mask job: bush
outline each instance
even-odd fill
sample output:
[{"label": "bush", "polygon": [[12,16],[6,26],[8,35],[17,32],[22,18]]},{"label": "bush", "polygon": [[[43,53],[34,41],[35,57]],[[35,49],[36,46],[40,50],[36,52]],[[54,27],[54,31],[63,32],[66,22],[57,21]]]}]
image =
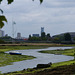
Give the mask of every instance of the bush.
[{"label": "bush", "polygon": [[0,44],[1,44],[5,43],[1,38],[0,40]]}]

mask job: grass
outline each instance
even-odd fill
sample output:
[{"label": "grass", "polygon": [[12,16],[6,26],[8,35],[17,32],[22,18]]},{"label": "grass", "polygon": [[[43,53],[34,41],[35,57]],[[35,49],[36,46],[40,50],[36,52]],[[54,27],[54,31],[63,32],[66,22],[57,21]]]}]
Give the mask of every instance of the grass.
[{"label": "grass", "polygon": [[71,49],[67,49],[63,50],[50,50],[38,51],[42,53],[55,54],[60,54],[70,56],[74,56],[75,50],[75,48]]},{"label": "grass", "polygon": [[19,50],[32,49],[37,49],[46,48],[48,46],[0,46],[0,51],[4,51],[2,52],[13,50]]},{"label": "grass", "polygon": [[23,61],[21,60],[33,59],[34,57],[33,56],[21,55],[12,55],[0,52],[0,66],[3,66],[12,64],[12,62]]}]

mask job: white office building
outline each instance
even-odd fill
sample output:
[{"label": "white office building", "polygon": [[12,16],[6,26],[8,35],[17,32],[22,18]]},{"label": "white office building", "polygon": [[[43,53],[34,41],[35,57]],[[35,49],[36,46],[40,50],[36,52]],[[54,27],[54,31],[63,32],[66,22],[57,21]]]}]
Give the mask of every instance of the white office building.
[{"label": "white office building", "polygon": [[17,33],[17,39],[21,39],[21,33]]}]

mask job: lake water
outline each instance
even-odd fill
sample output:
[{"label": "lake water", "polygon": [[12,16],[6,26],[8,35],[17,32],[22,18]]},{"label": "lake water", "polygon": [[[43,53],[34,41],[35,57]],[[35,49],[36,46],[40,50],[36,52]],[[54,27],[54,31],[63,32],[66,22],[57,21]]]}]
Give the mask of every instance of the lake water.
[{"label": "lake water", "polygon": [[[65,56],[65,55],[54,55],[54,54],[45,54],[45,53],[38,53],[38,51],[41,51],[41,50],[71,49],[72,47],[49,47],[49,48],[45,48],[45,49],[28,49],[28,50],[19,50],[19,52],[21,52],[22,53],[22,55],[31,55],[31,56],[38,57],[34,59],[31,59],[31,60],[24,60],[25,61],[15,62],[12,65],[7,65],[8,66],[0,67],[0,71],[1,71],[1,73],[14,72],[14,71],[20,71],[24,69],[27,69],[27,68],[33,68],[33,67],[36,67],[36,65],[41,63],[41,64],[47,64],[47,63],[52,62],[52,63],[62,62],[62,61],[68,61],[74,59],[74,57],[71,56]],[[16,51],[16,50],[15,50]],[[17,50],[18,51],[18,50]],[[7,53],[8,53],[8,52]]]}]

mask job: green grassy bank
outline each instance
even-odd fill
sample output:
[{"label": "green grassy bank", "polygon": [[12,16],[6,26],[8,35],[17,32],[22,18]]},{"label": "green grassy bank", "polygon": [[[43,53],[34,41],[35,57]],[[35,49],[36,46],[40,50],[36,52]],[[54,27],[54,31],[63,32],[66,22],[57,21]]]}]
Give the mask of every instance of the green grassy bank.
[{"label": "green grassy bank", "polygon": [[75,48],[72,49],[66,49],[64,50],[60,49],[54,50],[50,50],[38,51],[42,53],[54,54],[60,55],[62,55],[60,54],[70,56],[74,56],[75,52]]}]

